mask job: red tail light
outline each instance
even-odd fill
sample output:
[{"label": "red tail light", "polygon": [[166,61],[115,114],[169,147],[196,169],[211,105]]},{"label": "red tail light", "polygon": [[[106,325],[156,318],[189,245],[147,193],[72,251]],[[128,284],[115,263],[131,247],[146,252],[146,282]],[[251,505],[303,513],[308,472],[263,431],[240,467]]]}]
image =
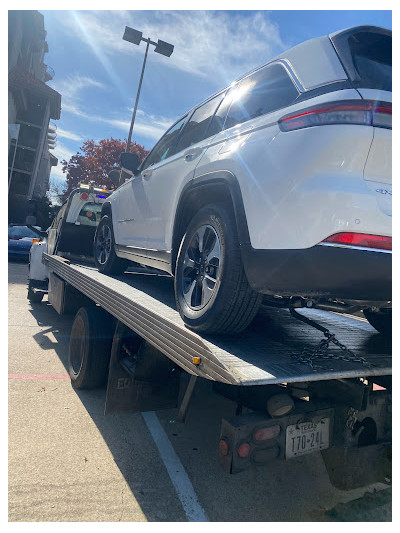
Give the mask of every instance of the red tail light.
[{"label": "red tail light", "polygon": [[221,439],[219,442],[219,453],[223,456],[227,456],[229,452],[229,447],[228,443],[225,439]]},{"label": "red tail light", "polygon": [[392,129],[392,103],[368,100],[346,100],[344,101],[333,102],[307,108],[299,112],[287,115],[281,118],[278,122],[280,129],[285,132],[314,126],[336,124],[348,124],[365,125]]},{"label": "red tail light", "polygon": [[250,454],[251,448],[249,444],[245,442],[241,444],[240,444],[237,449],[237,454],[242,458],[246,458]]},{"label": "red tail light", "polygon": [[347,245],[386,250],[392,250],[392,237],[374,235],[353,233],[351,232],[343,232],[332,235],[322,242]]},{"label": "red tail light", "polygon": [[261,428],[257,429],[253,435],[253,440],[256,442],[260,442],[268,440],[273,439],[279,435],[280,431],[280,426],[276,426]]}]

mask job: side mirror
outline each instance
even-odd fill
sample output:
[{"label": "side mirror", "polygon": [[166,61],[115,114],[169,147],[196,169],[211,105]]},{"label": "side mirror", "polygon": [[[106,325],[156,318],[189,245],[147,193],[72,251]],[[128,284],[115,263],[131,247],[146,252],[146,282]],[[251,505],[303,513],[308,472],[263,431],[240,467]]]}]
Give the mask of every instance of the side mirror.
[{"label": "side mirror", "polygon": [[32,225],[32,226],[36,225],[36,216],[32,215],[29,215],[25,217],[27,218],[26,219],[25,223],[28,227],[28,225]]},{"label": "side mirror", "polygon": [[120,164],[123,170],[132,175],[134,175],[136,172],[138,168],[139,164],[139,158],[137,154],[128,152],[123,152],[120,156]]},{"label": "side mirror", "polygon": [[115,186],[118,187],[120,180],[120,171],[116,169],[112,170],[111,170],[108,175],[108,179],[110,179]]}]

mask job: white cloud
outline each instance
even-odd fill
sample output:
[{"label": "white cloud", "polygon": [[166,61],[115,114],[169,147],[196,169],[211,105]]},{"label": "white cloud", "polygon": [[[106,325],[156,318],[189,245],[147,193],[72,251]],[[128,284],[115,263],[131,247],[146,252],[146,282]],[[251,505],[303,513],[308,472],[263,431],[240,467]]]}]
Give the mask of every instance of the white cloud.
[{"label": "white cloud", "polygon": [[81,99],[80,92],[84,89],[91,88],[95,87],[101,89],[107,89],[107,86],[101,82],[93,78],[87,76],[83,76],[79,73],[75,73],[66,77],[60,81],[56,81],[50,84],[53,88],[62,94],[62,98],[68,101],[72,100],[73,101]]},{"label": "white cloud", "polygon": [[144,37],[150,36],[154,40],[161,39],[173,43],[175,47],[173,54],[169,60],[158,54],[152,54],[152,61],[168,61],[168,66],[205,78],[211,77],[222,85],[227,84],[235,78],[268,60],[287,47],[281,39],[278,25],[272,22],[267,11],[255,11],[238,13],[219,11],[82,11],[74,12],[72,16],[60,16],[60,22],[72,33],[86,44],[90,45],[98,58],[108,70],[111,64],[104,56],[143,54],[143,47],[135,46],[122,40],[122,34],[126,24],[143,32]]},{"label": "white cloud", "polygon": [[[89,113],[80,107],[83,102],[82,95],[82,91],[88,88],[92,89],[94,88],[102,90],[108,87],[105,84],[91,77],[74,74],[61,80],[53,87],[62,94],[62,114],[68,113],[91,122],[96,122],[110,125],[124,132],[127,138],[130,125],[130,119],[128,120],[117,117],[107,117],[100,115]],[[174,122],[175,118],[169,118],[161,116],[150,115],[139,109],[136,118],[134,128],[134,132],[152,140],[158,140],[161,136],[168,128]],[[58,128],[57,133],[58,137],[63,137],[72,140],[79,141],[84,139],[81,135],[65,130]]]},{"label": "white cloud", "polygon": [[[161,39],[173,42],[175,47],[173,55],[168,59],[158,54],[151,54],[151,60],[202,78],[208,78],[214,82],[217,87],[222,87],[241,75],[269,59],[285,47],[281,39],[278,26],[270,20],[268,12],[252,11],[238,13],[218,11],[114,11],[52,11],[61,30],[67,32],[71,39],[79,39],[85,47],[90,47],[97,58],[110,75],[111,85],[105,84],[94,78],[76,73],[51,84],[62,96],[62,113],[69,113],[91,122],[106,124],[119,130],[128,136],[130,117],[112,115],[104,116],[104,112],[89,112],[83,100],[85,90],[95,91],[114,90],[116,84],[120,93],[125,90],[123,84],[117,74],[113,73],[113,56],[123,54],[132,57],[132,53],[143,55],[143,47],[135,46],[122,40],[122,35],[125,25],[135,27],[154,40]],[[176,118],[159,117],[148,115],[139,108],[134,128],[136,133],[153,141],[157,140],[173,122]],[[62,130],[65,138],[72,140],[81,140],[70,136],[78,134]]]},{"label": "white cloud", "polygon": [[64,138],[75,141],[79,141],[83,140],[83,137],[75,133],[58,127],[57,130],[57,139],[62,138]]},{"label": "white cloud", "polygon": [[[133,132],[140,135],[157,141],[173,123],[175,119],[170,119],[165,117],[152,115],[146,113],[142,111],[141,113],[137,113],[133,130]],[[130,120],[107,119],[107,118],[97,116],[91,118],[108,124],[124,131],[128,135],[130,124]]]},{"label": "white cloud", "polygon": [[[158,140],[161,136],[175,120],[170,118],[146,114],[146,113],[142,111],[137,114],[134,126],[134,133],[141,135],[152,140]],[[67,112],[90,121],[107,124],[124,132],[127,138],[130,125],[130,120],[108,117],[88,113],[82,110],[78,105],[63,103],[62,108],[62,112]]]},{"label": "white cloud", "polygon": [[58,165],[51,168],[51,179],[55,178],[59,180],[65,180],[66,176],[62,171],[62,166],[61,161],[65,159],[68,161],[76,152],[70,150],[62,143],[58,142],[55,149],[51,151],[54,156],[58,158]]}]

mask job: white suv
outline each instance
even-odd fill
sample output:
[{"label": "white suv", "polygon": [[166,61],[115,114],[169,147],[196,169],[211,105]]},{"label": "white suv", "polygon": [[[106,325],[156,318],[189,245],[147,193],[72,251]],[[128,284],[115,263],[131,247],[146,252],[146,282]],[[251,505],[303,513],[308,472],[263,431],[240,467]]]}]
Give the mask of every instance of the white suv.
[{"label": "white suv", "polygon": [[380,331],[387,332],[391,329],[391,98],[391,31],[379,27],[360,26],[302,43],[241,78],[189,111],[168,130],[138,168],[136,155],[126,153],[121,155],[121,166],[132,173],[132,177],[113,192],[104,204],[94,243],[96,263],[101,273],[121,274],[131,260],[174,274],[177,307],[185,323],[194,330],[211,333],[229,333],[242,331],[255,316],[263,294],[264,301],[283,306],[303,306],[346,311],[363,309],[368,320]]}]

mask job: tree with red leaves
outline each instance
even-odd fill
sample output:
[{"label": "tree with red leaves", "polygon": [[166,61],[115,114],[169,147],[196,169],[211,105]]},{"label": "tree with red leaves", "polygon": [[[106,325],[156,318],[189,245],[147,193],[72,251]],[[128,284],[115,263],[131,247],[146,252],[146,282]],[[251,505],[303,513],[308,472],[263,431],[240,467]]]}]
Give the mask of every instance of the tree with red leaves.
[{"label": "tree with red leaves", "polygon": [[[108,173],[114,169],[120,170],[119,161],[120,154],[125,151],[126,143],[118,139],[111,138],[101,140],[97,143],[93,140],[89,140],[84,143],[78,152],[69,159],[69,161],[64,160],[61,162],[62,166],[62,170],[66,175],[67,188],[62,192],[65,199],[80,183],[85,183],[111,190],[116,187],[108,178]],[[141,162],[148,153],[144,147],[133,142],[130,147],[130,152],[136,152]]]}]

